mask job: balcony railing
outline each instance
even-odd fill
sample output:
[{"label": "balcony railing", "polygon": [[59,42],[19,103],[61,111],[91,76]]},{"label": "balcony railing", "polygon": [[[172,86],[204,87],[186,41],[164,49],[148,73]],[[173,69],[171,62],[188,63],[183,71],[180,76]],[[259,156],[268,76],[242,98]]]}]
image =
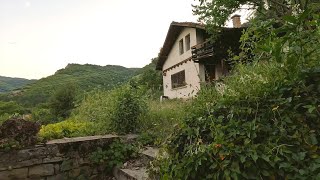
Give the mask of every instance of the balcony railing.
[{"label": "balcony railing", "polygon": [[192,51],[192,60],[195,62],[199,62],[200,59],[209,58],[207,57],[211,57],[215,54],[213,54],[214,48],[213,44],[208,41],[206,41],[202,43],[194,46],[190,49],[192,49],[191,53]]}]

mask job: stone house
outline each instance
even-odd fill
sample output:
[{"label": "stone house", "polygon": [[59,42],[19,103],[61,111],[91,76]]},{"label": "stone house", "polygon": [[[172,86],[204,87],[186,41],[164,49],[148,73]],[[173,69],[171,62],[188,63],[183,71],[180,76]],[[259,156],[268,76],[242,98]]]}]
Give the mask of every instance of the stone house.
[{"label": "stone house", "polygon": [[161,70],[163,75],[163,83],[164,95],[170,99],[177,98],[190,98],[195,96],[200,89],[202,83],[211,82],[217,80],[221,77],[227,75],[230,69],[230,65],[227,60],[228,59],[230,50],[234,53],[239,53],[239,41],[243,28],[241,27],[240,16],[236,15],[232,17],[234,28],[222,28],[220,36],[212,43],[208,40],[209,36],[206,32],[204,25],[198,23],[186,22],[171,22],[164,44],[160,51],[156,68],[157,70]]}]

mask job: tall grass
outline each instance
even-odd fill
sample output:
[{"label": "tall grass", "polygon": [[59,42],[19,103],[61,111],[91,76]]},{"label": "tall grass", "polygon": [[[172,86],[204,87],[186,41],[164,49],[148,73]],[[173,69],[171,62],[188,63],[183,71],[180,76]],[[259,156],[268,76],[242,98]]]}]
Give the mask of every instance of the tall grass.
[{"label": "tall grass", "polygon": [[[67,120],[59,123],[42,126],[40,136],[45,139],[49,139],[80,136],[90,135],[107,134],[112,133],[115,131],[112,125],[112,118],[114,118],[115,111],[120,111],[121,114],[121,109],[115,108],[118,101],[120,101],[121,93],[117,89],[110,91],[97,91],[87,94],[82,101]],[[181,125],[182,120],[186,114],[186,106],[191,103],[180,100],[168,100],[161,103],[157,100],[148,99],[146,102],[146,111],[140,114],[138,118],[135,132],[142,134],[148,134],[155,138],[157,144],[164,142],[166,138],[172,134],[176,127]],[[140,98],[145,99],[145,96]]]},{"label": "tall grass", "polygon": [[165,141],[174,131],[176,127],[181,125],[182,121],[186,114],[185,111],[185,107],[190,103],[185,101],[179,100],[168,100],[161,103],[156,100],[149,100],[147,104],[149,108],[147,113],[144,114],[139,117],[139,122],[140,124],[139,129],[140,133],[145,133],[150,134],[156,138],[156,144],[159,144]]}]

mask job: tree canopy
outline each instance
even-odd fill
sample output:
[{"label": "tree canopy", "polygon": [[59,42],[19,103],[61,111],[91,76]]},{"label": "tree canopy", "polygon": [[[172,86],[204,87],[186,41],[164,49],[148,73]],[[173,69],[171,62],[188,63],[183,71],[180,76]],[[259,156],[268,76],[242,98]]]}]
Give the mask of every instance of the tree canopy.
[{"label": "tree canopy", "polygon": [[255,17],[263,17],[263,19],[268,19],[272,18],[277,19],[281,21],[284,16],[289,15],[297,14],[312,6],[316,7],[316,5],[319,6],[318,0],[199,0],[200,4],[198,5],[194,5],[194,14],[199,16],[199,20],[203,21],[207,26],[207,30],[212,33],[215,32],[216,28],[224,26],[226,22],[230,17],[234,13],[238,10],[243,9],[252,10]]}]

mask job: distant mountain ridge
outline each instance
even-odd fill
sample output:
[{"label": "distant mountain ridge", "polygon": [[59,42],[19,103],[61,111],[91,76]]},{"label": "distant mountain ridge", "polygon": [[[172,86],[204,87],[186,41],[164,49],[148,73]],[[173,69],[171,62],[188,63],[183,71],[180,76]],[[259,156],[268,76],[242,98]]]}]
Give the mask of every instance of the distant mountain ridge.
[{"label": "distant mountain ridge", "polygon": [[31,80],[23,78],[9,77],[4,76],[0,76],[0,93],[7,92],[24,87],[25,86],[28,84],[35,82],[37,80]]},{"label": "distant mountain ridge", "polygon": [[108,90],[114,87],[126,82],[135,75],[139,68],[128,68],[120,66],[114,65],[101,66],[97,65],[87,64],[82,65],[78,64],[68,64],[66,67],[57,71],[52,75],[38,80],[31,84],[29,84],[22,88],[19,92],[15,92],[9,95],[7,99],[4,96],[0,97],[0,100],[7,100],[12,99],[31,107],[40,103],[46,102],[52,95],[55,90],[63,86],[67,86],[73,84],[77,86],[80,92],[85,92],[90,91],[94,89],[103,89]]}]

